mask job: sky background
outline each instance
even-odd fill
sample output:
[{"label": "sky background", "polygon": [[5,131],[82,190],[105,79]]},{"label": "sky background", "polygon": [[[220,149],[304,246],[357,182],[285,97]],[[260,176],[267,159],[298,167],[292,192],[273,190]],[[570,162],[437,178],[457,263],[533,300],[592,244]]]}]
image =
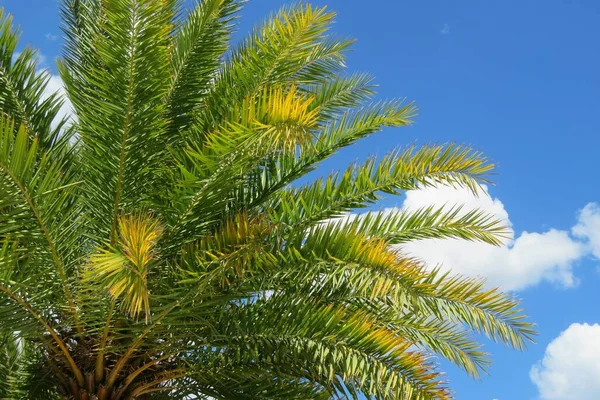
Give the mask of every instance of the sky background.
[{"label": "sky background", "polygon": [[[415,243],[409,250],[431,262],[443,262],[447,267],[466,274],[482,276],[521,297],[525,308],[540,331],[537,344],[520,353],[486,342],[486,349],[492,353],[494,362],[489,374],[476,382],[450,365],[443,364],[458,400],[590,400],[600,398],[600,324],[600,268],[600,190],[597,161],[600,148],[599,112],[600,108],[600,3],[596,0],[479,0],[363,1],[321,0],[312,2],[339,12],[333,33],[358,39],[347,59],[349,71],[365,71],[375,75],[381,98],[403,97],[416,102],[420,110],[414,127],[387,130],[347,149],[328,161],[318,173],[345,167],[348,162],[383,153],[399,145],[454,141],[468,144],[483,152],[497,164],[494,186],[488,188],[489,195],[477,200],[464,193],[443,188],[386,199],[381,206],[409,208],[434,203],[454,202],[483,207],[511,224],[515,235],[505,248],[459,243]],[[47,67],[55,74],[54,59],[60,55],[62,38],[56,0],[4,0],[0,2],[23,28],[22,42],[40,49]],[[253,0],[243,9],[238,38],[287,1]]]}]

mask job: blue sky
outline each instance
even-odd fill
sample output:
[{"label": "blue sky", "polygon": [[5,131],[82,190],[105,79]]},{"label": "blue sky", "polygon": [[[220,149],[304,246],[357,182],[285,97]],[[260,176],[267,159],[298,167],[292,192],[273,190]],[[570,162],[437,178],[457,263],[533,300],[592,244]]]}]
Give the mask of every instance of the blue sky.
[{"label": "blue sky", "polygon": [[[498,166],[489,198],[477,201],[445,190],[386,199],[384,207],[405,207],[431,202],[466,201],[494,212],[511,223],[516,236],[506,249],[492,250],[475,246],[458,247],[461,254],[453,254],[444,243],[420,243],[412,250],[435,261],[444,261],[458,271],[487,277],[493,282],[515,291],[540,330],[538,342],[522,354],[486,342],[495,359],[489,375],[476,382],[445,363],[458,400],[600,399],[600,325],[600,289],[600,210],[592,204],[600,202],[600,188],[596,161],[600,147],[600,55],[598,44],[600,37],[600,2],[593,0],[538,0],[370,1],[314,0],[338,12],[334,33],[359,39],[348,59],[349,71],[367,71],[375,75],[381,97],[404,97],[415,101],[421,111],[413,127],[396,130],[388,130],[340,153],[323,167],[327,170],[343,167],[350,161],[386,151],[398,145],[454,141],[471,145],[487,154]],[[5,0],[1,3],[24,29],[23,42],[41,49],[49,68],[60,53],[61,43],[57,3],[53,0]],[[240,31],[245,32],[285,2],[278,0],[253,0],[244,8]]]}]

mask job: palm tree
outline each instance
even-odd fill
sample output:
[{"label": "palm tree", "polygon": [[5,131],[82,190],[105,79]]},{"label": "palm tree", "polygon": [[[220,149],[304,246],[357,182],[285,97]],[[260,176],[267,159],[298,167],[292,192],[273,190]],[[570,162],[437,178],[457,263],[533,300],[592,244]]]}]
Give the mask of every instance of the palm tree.
[{"label": "palm tree", "polygon": [[306,4],[282,9],[231,50],[229,44],[241,2],[236,0],[205,0],[185,9],[179,0],[64,0],[62,6],[65,40],[64,57],[57,64],[73,109],[72,119],[56,119],[63,101],[59,94],[48,95],[49,74],[38,70],[35,52],[28,48],[16,54],[19,36],[5,12],[0,15],[0,255],[0,397],[4,399],[306,399],[310,398],[447,399],[453,397],[435,361],[436,355],[448,359],[474,377],[487,370],[489,359],[471,333],[478,333],[521,350],[534,333],[514,298],[475,280],[433,270],[402,253],[402,243],[423,238],[460,238],[498,245],[506,231],[502,224],[483,212],[428,208],[414,211],[368,212],[351,219],[346,214],[377,202],[383,194],[395,194],[425,186],[449,184],[477,191],[493,166],[480,154],[464,146],[442,145],[402,148],[306,184],[296,182],[340,149],[384,128],[409,125],[416,108],[401,101],[373,102],[374,88],[368,74],[343,75],[344,55],[353,41],[334,38],[327,33],[335,14]]}]

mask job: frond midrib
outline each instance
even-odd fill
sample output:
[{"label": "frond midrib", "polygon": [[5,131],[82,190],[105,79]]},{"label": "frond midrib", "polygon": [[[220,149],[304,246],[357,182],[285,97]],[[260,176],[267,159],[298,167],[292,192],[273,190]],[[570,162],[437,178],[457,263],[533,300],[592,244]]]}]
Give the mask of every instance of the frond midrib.
[{"label": "frond midrib", "polygon": [[116,244],[117,228],[120,209],[120,203],[122,194],[123,186],[125,163],[127,155],[127,142],[129,134],[131,119],[131,115],[133,111],[134,71],[135,73],[135,58],[137,51],[137,15],[137,3],[135,3],[131,14],[133,30],[130,35],[130,42],[129,71],[127,91],[127,101],[120,152],[119,163],[115,193],[115,197],[113,211],[113,218],[110,241],[112,247]]}]

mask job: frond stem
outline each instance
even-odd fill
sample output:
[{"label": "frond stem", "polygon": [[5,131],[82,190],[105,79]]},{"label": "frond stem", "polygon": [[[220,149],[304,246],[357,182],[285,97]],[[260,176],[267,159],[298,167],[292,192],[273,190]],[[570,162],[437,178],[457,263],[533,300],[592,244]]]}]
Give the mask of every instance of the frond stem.
[{"label": "frond stem", "polygon": [[116,240],[118,220],[123,187],[123,177],[126,157],[127,155],[127,142],[130,131],[131,117],[133,110],[133,104],[134,76],[135,65],[136,43],[135,39],[137,34],[137,2],[135,2],[132,11],[132,19],[133,31],[131,34],[129,66],[128,88],[127,99],[127,106],[123,130],[118,174],[115,192],[115,197],[113,209],[113,217],[110,241],[111,246],[115,245]]},{"label": "frond stem", "polygon": [[25,300],[8,288],[0,284],[0,290],[16,302],[30,314],[47,330],[61,350],[74,374],[78,384],[83,387],[84,383],[84,378],[82,372],[77,366],[68,349],[56,331],[45,321],[43,317],[34,310],[32,306],[28,304]]},{"label": "frond stem", "polygon": [[110,324],[116,303],[116,298],[113,298],[109,306],[106,319],[105,324],[101,338],[95,367],[95,381],[98,382],[102,381],[104,373],[104,354],[107,340],[110,328]]}]

